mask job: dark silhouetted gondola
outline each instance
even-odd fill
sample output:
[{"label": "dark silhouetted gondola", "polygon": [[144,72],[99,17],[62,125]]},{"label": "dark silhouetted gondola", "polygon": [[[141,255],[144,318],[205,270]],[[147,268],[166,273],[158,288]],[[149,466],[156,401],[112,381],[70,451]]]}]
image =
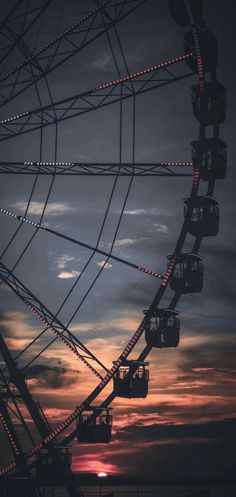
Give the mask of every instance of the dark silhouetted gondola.
[{"label": "dark silhouetted gondola", "polygon": [[[188,222],[188,232],[194,236],[198,237],[209,236],[213,236],[217,235],[219,228],[219,209],[218,202],[215,198],[208,196],[200,196],[193,199],[193,207],[191,217]],[[190,199],[186,198],[184,201],[184,215],[186,218]]]},{"label": "dark silhouetted gondola", "polygon": [[54,447],[47,449],[43,449],[37,454],[35,464],[36,472],[36,476],[38,480],[41,485],[52,485],[59,486],[64,484],[70,478],[71,474],[71,468],[72,456],[68,448],[64,447]]},{"label": "dark silhouetted gondola", "polygon": [[77,421],[77,438],[80,443],[109,443],[111,439],[112,425],[112,421],[111,408],[89,407],[79,417]]},{"label": "dark silhouetted gondola", "polygon": [[[174,291],[182,293],[190,293],[201,292],[203,285],[203,276],[204,272],[203,263],[203,259],[198,255],[192,253],[188,254],[179,254],[172,274],[170,278],[170,286]],[[174,256],[168,256],[168,259],[170,259]]]},{"label": "dark silhouetted gondola", "polygon": [[[173,18],[177,24],[181,26],[185,26],[189,24],[189,19],[185,8],[185,4],[184,0],[169,0],[169,7],[170,13]],[[189,0],[189,2],[195,21],[195,22],[202,23],[202,0]]]},{"label": "dark silhouetted gondola", "polygon": [[192,97],[193,113],[197,120],[207,126],[220,124],[225,121],[226,113],[226,90],[224,86],[217,81],[205,82],[203,95],[201,95],[199,85],[192,86]]},{"label": "dark silhouetted gondola", "polygon": [[[152,313],[152,316],[145,330],[145,338],[147,345],[158,348],[162,348],[177,347],[179,343],[180,327],[180,320],[177,318],[178,312],[174,310],[168,309],[158,309]],[[148,311],[144,311],[145,314]]]},{"label": "dark silhouetted gondola", "polygon": [[[218,51],[218,44],[217,39],[213,33],[207,29],[200,29],[198,32],[198,38],[200,47],[201,59],[203,66],[203,70],[206,72],[210,71],[214,71],[217,65]],[[198,61],[195,52],[195,42],[194,37],[192,31],[188,31],[184,36],[184,50],[185,54],[193,53],[194,57],[186,59],[187,64],[193,72],[197,72],[198,68]]]},{"label": "dark silhouetted gondola", "polygon": [[191,143],[192,147],[192,152],[193,168],[200,168],[200,175],[202,179],[207,181],[221,179],[225,178],[226,174],[227,160],[227,145],[221,139],[217,138],[202,138],[199,140]]},{"label": "dark silhouetted gondola", "polygon": [[114,392],[117,397],[134,398],[144,398],[148,395],[148,391],[149,371],[145,367],[149,364],[145,362],[133,361],[126,361],[126,363],[120,366],[114,377]]}]

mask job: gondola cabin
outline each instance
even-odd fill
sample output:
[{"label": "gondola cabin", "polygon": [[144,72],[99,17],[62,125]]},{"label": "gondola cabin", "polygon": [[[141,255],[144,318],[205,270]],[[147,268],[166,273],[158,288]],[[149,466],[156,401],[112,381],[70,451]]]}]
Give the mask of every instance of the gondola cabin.
[{"label": "gondola cabin", "polygon": [[54,485],[56,486],[63,485],[70,476],[71,474],[71,470],[72,456],[67,447],[61,447],[57,446],[52,448],[46,449],[42,449],[36,456],[35,464],[36,472],[36,476],[38,480],[41,485]]},{"label": "gondola cabin", "polygon": [[187,218],[188,209],[190,202],[193,202],[193,206],[191,216],[188,222],[187,226],[188,232],[194,236],[198,237],[211,236],[216,236],[219,230],[219,209],[218,202],[215,198],[208,196],[199,196],[192,200],[189,198],[184,199],[184,217]]},{"label": "gondola cabin", "polygon": [[[149,322],[145,329],[145,339],[148,346],[159,348],[163,348],[176,347],[179,345],[180,329],[180,321],[177,316],[178,316],[178,312],[174,310],[168,309],[158,309],[154,312],[153,312]],[[144,311],[145,315],[148,311]]]},{"label": "gondola cabin", "polygon": [[200,175],[202,179],[207,181],[220,179],[224,179],[226,175],[227,159],[227,145],[221,139],[215,138],[202,138],[199,140],[191,143],[192,147],[192,157],[194,170],[196,168],[200,168]]},{"label": "gondola cabin", "polygon": [[[178,25],[182,26],[186,26],[190,24],[189,17],[185,7],[185,3],[184,0],[169,0],[169,7],[170,13],[173,18]],[[201,23],[202,21],[202,0],[189,0],[188,4],[189,4],[192,13],[195,21],[197,23]]]},{"label": "gondola cabin", "polygon": [[83,412],[77,419],[77,438],[79,443],[93,444],[100,443],[109,443],[111,439],[112,427],[112,421],[111,408],[90,407]]},{"label": "gondola cabin", "polygon": [[146,367],[149,364],[145,362],[133,361],[126,361],[125,365],[121,365],[114,375],[114,392],[117,397],[132,398],[144,398],[147,396],[148,392],[149,372]]},{"label": "gondola cabin", "polygon": [[[200,54],[201,52],[200,60],[202,64],[202,67],[205,72],[214,71],[217,65],[218,53],[218,44],[217,39],[213,33],[207,29],[199,29],[198,32],[198,40],[200,47]],[[184,34],[184,51],[185,55],[191,53],[195,56],[186,59],[186,63],[193,72],[197,72],[198,68],[199,60],[195,52],[195,40],[192,31],[190,31]]]},{"label": "gondola cabin", "polygon": [[200,92],[200,86],[196,85],[192,86],[192,101],[193,111],[194,115],[199,122],[207,126],[212,125],[222,124],[225,120],[226,114],[226,90],[224,86],[217,81],[212,81],[210,82],[205,82],[203,95]]},{"label": "gondola cabin", "polygon": [[[204,275],[203,259],[198,255],[192,253],[188,254],[179,254],[176,261],[175,266],[170,278],[170,286],[174,291],[186,294],[189,293],[201,292],[203,285],[203,273]],[[173,256],[168,256],[169,261]]]}]

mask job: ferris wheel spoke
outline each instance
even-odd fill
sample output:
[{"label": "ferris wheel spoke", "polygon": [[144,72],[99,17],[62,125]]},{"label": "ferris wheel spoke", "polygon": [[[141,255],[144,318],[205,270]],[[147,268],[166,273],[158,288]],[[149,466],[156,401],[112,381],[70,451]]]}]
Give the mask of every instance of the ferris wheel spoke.
[{"label": "ferris wheel spoke", "polygon": [[166,176],[174,178],[175,177],[192,177],[193,173],[186,172],[187,170],[192,169],[193,163],[188,161],[174,162],[137,163],[96,163],[56,162],[45,162],[31,161],[20,162],[0,161],[0,174],[23,175],[34,175],[38,174],[40,176],[46,175],[67,176],[113,176],[129,176],[133,175],[139,177]]},{"label": "ferris wheel spoke", "polygon": [[[167,66],[177,65],[191,58],[192,54],[190,53],[150,67],[125,76],[119,79],[101,85],[86,92],[84,92],[48,105],[7,118],[0,122],[0,141],[4,140],[39,129],[46,126],[72,118],[127,99],[146,92],[192,76],[193,72],[172,77],[159,77],[164,73]],[[134,90],[124,91],[120,92],[119,88],[131,80],[134,85]],[[55,110],[57,113],[57,120],[54,114]]]},{"label": "ferris wheel spoke", "polygon": [[14,21],[13,15],[15,14],[20,6],[25,3],[27,8],[28,1],[24,0],[20,0],[1,24],[0,33],[1,37],[6,36],[9,41],[6,47],[3,47],[1,50],[0,64],[4,62],[10,55],[13,50],[17,47],[17,48],[21,49],[21,45],[23,41],[23,38],[26,34],[36,22],[43,14],[52,1],[53,0],[42,0],[40,5],[35,9],[24,12],[20,17],[18,15],[18,23],[22,18],[23,24],[22,28],[19,33],[14,29],[12,28],[12,24]]},{"label": "ferris wheel spoke", "polygon": [[[113,196],[115,192],[118,176],[116,176],[112,189],[108,203],[100,230],[97,241],[98,246],[103,231],[108,214]],[[68,299],[71,293],[77,284],[86,269],[93,257],[95,250],[89,258],[83,269],[65,298],[59,308],[56,314],[56,317]],[[91,289],[97,279],[103,270],[103,266],[99,272],[95,279],[83,298],[66,327],[68,327],[72,320],[74,316],[78,311]],[[38,356],[52,344],[56,340],[52,340],[38,355]],[[125,199],[123,206],[123,209],[120,215],[118,224],[119,225],[125,205],[126,201]],[[21,353],[20,355],[32,345],[35,341],[34,339]],[[37,336],[40,337],[47,329],[46,327],[45,330]],[[122,141],[122,132],[120,135],[120,145]],[[127,191],[126,198],[127,199],[128,192]],[[122,108],[122,101],[121,103],[121,110]],[[115,238],[114,236],[113,243],[114,243]],[[102,364],[100,365],[104,368]],[[122,125],[121,127],[120,129],[122,129]],[[121,116],[122,118],[122,111]],[[131,187],[131,182],[130,185]]]},{"label": "ferris wheel spoke", "polygon": [[39,224],[32,221],[22,216],[18,216],[15,214],[0,207],[0,213],[3,213],[19,221],[35,227],[39,229],[54,235],[58,237],[71,242],[75,244],[102,255],[108,258],[119,262],[125,265],[133,268],[145,273],[145,274],[153,276],[163,280],[163,276],[159,273],[136,264],[114,255],[111,253],[100,249],[96,247],[66,235],[55,230]]},{"label": "ferris wheel spoke", "polygon": [[[112,27],[134,11],[137,8],[147,0],[105,0],[93,11],[89,12],[50,42],[17,66],[12,68],[4,75],[0,79],[0,90],[1,94],[0,103],[1,107],[23,92],[31,86],[34,82],[30,80],[27,84],[24,83],[25,75],[29,75],[29,67],[31,63],[40,62],[40,67],[37,66],[37,73],[34,78],[38,81],[58,67]],[[9,85],[7,90],[4,85],[4,81],[9,81],[10,87],[14,82],[14,75],[17,74],[20,82],[23,82],[20,88],[14,87],[14,92],[9,92]],[[98,14],[106,7],[110,14],[108,19],[101,25]],[[119,5],[120,7],[119,12],[115,9]]]},{"label": "ferris wheel spoke", "polygon": [[71,331],[60,322],[58,318],[49,311],[46,306],[41,303],[40,300],[35,297],[33,293],[29,291],[23,283],[0,261],[0,278],[27,306],[47,327],[49,329],[74,353],[95,375],[101,378],[101,376],[91,364],[87,360],[88,358],[95,361],[98,365],[102,366],[105,371],[107,371],[107,369],[97,357],[75,337]]}]

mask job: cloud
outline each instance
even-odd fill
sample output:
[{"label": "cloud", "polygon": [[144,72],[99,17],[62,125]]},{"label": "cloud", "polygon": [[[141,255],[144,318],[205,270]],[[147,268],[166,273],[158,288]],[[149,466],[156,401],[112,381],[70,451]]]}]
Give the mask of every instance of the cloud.
[{"label": "cloud", "polygon": [[[229,478],[234,474],[235,458],[235,431],[236,419],[202,424],[193,423],[188,425],[175,425],[171,424],[143,426],[133,425],[118,431],[109,446],[84,446],[82,456],[76,448],[73,461],[74,470],[97,472],[102,470],[111,473],[145,476],[149,478],[150,484],[150,474],[155,478],[171,480],[185,478]],[[234,495],[234,493],[225,493],[222,489],[224,495]],[[82,459],[82,469],[80,465]]]},{"label": "cloud", "polygon": [[119,469],[116,465],[109,462],[105,460],[106,456],[103,454],[101,454],[101,448],[100,450],[100,454],[92,454],[80,455],[79,458],[73,458],[73,471],[77,472],[76,471],[89,473],[89,472],[97,474],[100,472],[105,472],[108,474],[113,474],[118,473]]},{"label": "cloud", "polygon": [[28,339],[20,338],[6,338],[5,341],[9,349],[13,350],[17,350],[25,348],[28,345],[29,341]]},{"label": "cloud", "polygon": [[64,255],[59,256],[55,261],[56,264],[59,269],[64,269],[68,263],[74,260],[75,258],[66,254],[62,254]]},{"label": "cloud", "polygon": [[116,240],[115,245],[115,247],[119,247],[135,245],[139,240],[140,239],[123,238],[125,239]]},{"label": "cloud", "polygon": [[81,274],[80,271],[73,270],[71,271],[63,271],[58,274],[57,277],[61,279],[69,279],[78,277]]},{"label": "cloud", "polygon": [[147,214],[148,212],[147,210],[143,209],[135,209],[131,210],[126,210],[125,209],[124,214],[130,215],[134,215]]},{"label": "cloud", "polygon": [[[69,205],[65,203],[61,203],[53,202],[54,203],[49,203],[46,208],[46,214],[48,215],[55,216],[72,211],[72,209]],[[41,215],[45,204],[42,202],[32,201],[30,204],[28,211],[28,214],[35,215]],[[26,202],[20,201],[22,202],[17,202],[11,205],[15,208],[18,210],[23,213],[25,212],[27,206]]]},{"label": "cloud", "polygon": [[104,259],[103,261],[101,261],[97,263],[98,265],[98,266],[102,268],[105,263],[104,269],[108,269],[112,267],[112,264],[107,261],[107,263]]},{"label": "cloud", "polygon": [[165,209],[159,208],[153,207],[155,208],[148,208],[146,209],[142,208],[138,208],[127,210],[124,211],[124,214],[131,215],[139,215],[158,216],[166,216],[171,217],[174,215],[174,211],[170,209]]},{"label": "cloud", "polygon": [[43,410],[46,417],[52,421],[57,423],[59,424],[60,423],[71,414],[71,410],[69,409],[65,409],[54,407],[45,407]]},{"label": "cloud", "polygon": [[162,424],[142,425],[141,430],[139,425],[131,424],[126,428],[125,426],[117,432],[119,439],[124,440],[128,438],[127,436],[129,432],[129,439],[142,440],[146,440],[175,439],[179,439],[184,437],[193,438],[193,437],[210,439],[218,438],[222,438],[231,434],[235,437],[236,419],[229,419],[231,420],[211,421],[207,423],[197,424],[189,423],[191,424],[180,424],[168,423]]},{"label": "cloud", "polygon": [[168,233],[169,231],[168,226],[165,224],[159,223],[155,223],[157,224],[154,224],[155,231],[163,233]]},{"label": "cloud", "polygon": [[113,319],[109,319],[102,321],[89,322],[81,323],[75,323],[70,326],[70,330],[74,332],[85,333],[92,331],[101,331],[105,329],[111,330],[114,329],[123,330],[129,332],[135,330],[137,326],[139,321],[138,319],[138,315],[134,313],[129,313],[129,317],[122,317]]},{"label": "cloud", "polygon": [[206,368],[210,368],[215,370],[216,367],[222,369],[228,369],[235,370],[235,362],[236,346],[232,340],[227,340],[225,336],[224,339],[212,340],[210,336],[209,339],[208,344],[199,343],[194,346],[189,346],[179,349],[179,358],[181,365],[182,371],[187,371],[198,368],[204,369]]},{"label": "cloud", "polygon": [[55,263],[58,269],[61,269],[65,271],[62,271],[56,276],[60,279],[69,279],[78,277],[81,274],[80,271],[71,269],[72,270],[65,270],[65,269],[67,265],[68,264],[75,260],[75,257],[67,255],[68,254],[64,254],[60,256],[55,260]]},{"label": "cloud", "polygon": [[51,388],[56,389],[76,383],[78,373],[71,375],[71,372],[69,376],[66,375],[67,371],[64,367],[51,366],[41,365],[35,365],[27,368],[27,380],[34,380],[33,382],[31,381],[31,386],[39,388],[42,387],[47,387]]},{"label": "cloud", "polygon": [[92,67],[96,69],[99,69],[105,71],[109,70],[113,68],[112,61],[112,56],[104,53],[104,55],[103,56],[98,58],[89,65],[90,69]]},{"label": "cloud", "polygon": [[[226,419],[218,422],[211,422],[200,424],[194,422],[190,424],[181,425],[169,424],[155,424],[147,426],[131,425],[118,432],[116,436],[112,459],[121,469],[130,474],[137,474],[136,468],[139,468],[139,474],[154,475],[159,478],[177,479],[186,478],[223,478],[232,477],[235,464],[235,419],[230,420]],[[129,467],[123,469],[123,460]],[[133,454],[130,458],[131,448],[133,448]]]},{"label": "cloud", "polygon": [[9,348],[13,350],[18,350],[24,348],[28,344],[30,340],[36,336],[37,332],[37,328],[32,326],[29,322],[29,317],[25,314],[21,312],[17,311],[8,312],[0,313],[0,329],[3,336]]}]

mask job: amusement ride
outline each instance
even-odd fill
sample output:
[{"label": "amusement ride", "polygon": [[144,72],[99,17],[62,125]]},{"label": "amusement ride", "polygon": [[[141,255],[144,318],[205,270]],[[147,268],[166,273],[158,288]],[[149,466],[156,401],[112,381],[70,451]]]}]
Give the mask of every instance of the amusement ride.
[{"label": "amusement ride", "polygon": [[[26,154],[22,161],[0,161],[0,172],[3,184],[5,177],[17,175],[20,183],[27,175],[35,178],[24,213],[20,215],[0,204],[1,217],[16,225],[1,255],[0,268],[0,283],[13,293],[41,323],[42,331],[14,358],[4,338],[0,334],[0,351],[3,361],[0,372],[0,418],[12,455],[11,460],[0,467],[0,485],[2,497],[42,497],[55,487],[63,487],[70,497],[83,496],[71,468],[72,456],[70,447],[74,440],[82,444],[110,443],[112,436],[112,401],[116,398],[144,398],[148,395],[149,373],[147,358],[153,348],[162,349],[178,347],[180,338],[180,314],[176,307],[182,295],[202,292],[204,276],[204,260],[199,252],[203,238],[216,236],[219,229],[219,205],[214,195],[215,183],[226,176],[227,145],[220,137],[220,126],[226,118],[226,89],[217,77],[218,44],[215,35],[207,28],[203,15],[203,2],[199,0],[171,0],[167,1],[172,19],[185,30],[183,54],[135,72],[129,72],[117,25],[140,8],[148,8],[149,0],[93,0],[93,10],[84,13],[62,32],[58,30],[56,36],[39,49],[27,46],[27,35],[37,24],[39,41],[44,18],[55,0],[38,0],[37,4],[27,0],[18,0],[1,23],[1,47],[0,103],[2,118],[0,122],[0,141],[14,140],[27,133],[29,137],[37,130],[40,137],[40,153],[36,160],[30,161]],[[150,295],[150,306],[144,310],[143,319],[109,370],[103,363],[69,327],[81,305],[81,301],[68,323],[59,318],[59,313],[87,269],[94,254],[103,255],[105,261],[85,295],[84,301],[108,262],[113,260],[156,279],[157,288],[155,295]],[[167,260],[167,268],[163,274],[112,253],[126,205],[133,178],[162,176],[173,177],[182,175],[193,178],[189,196],[184,199],[183,222],[176,244]],[[192,143],[192,162],[139,163],[135,161],[134,141],[135,137],[135,101],[143,95],[186,78],[195,80],[191,88],[193,116],[199,124],[199,134]],[[47,348],[60,341],[97,379],[97,384],[84,399],[58,426],[52,428],[41,406],[31,393],[27,383],[27,364],[22,370],[17,361],[44,334],[51,336]],[[122,125],[122,104],[129,99],[133,104],[133,150],[132,161],[123,163],[120,144],[120,160],[116,163],[61,162],[57,160],[58,123],[116,104],[120,105],[120,129]],[[69,234],[61,228],[44,223],[44,215],[51,197],[54,181],[57,176],[115,177],[115,181],[98,239],[94,245]],[[14,272],[27,254],[27,250],[37,234],[42,231],[57,239],[58,246],[62,240],[88,251],[89,258],[56,313],[51,311],[42,294],[40,300]],[[72,65],[74,56],[101,37],[106,37],[117,69],[116,79],[63,99],[53,99],[47,76],[69,60]],[[116,231],[108,251],[99,245],[117,180],[121,176],[129,178],[130,183],[120,213]],[[37,182],[42,176],[49,177],[51,181],[40,219],[37,223],[29,217],[30,207]],[[18,234],[27,224],[32,233],[14,264],[8,268],[6,257]],[[55,161],[44,161],[42,152],[44,128],[55,128]],[[35,108],[8,115],[6,109],[15,109],[27,90],[35,93]],[[127,73],[122,76],[117,62],[111,32],[115,36]],[[7,62],[16,49],[22,53],[18,65],[5,69]],[[128,358],[143,334],[146,347],[133,359]],[[39,90],[40,81],[45,82],[50,103],[45,104]],[[26,450],[18,433],[19,424],[31,446]],[[113,386],[111,392],[101,403],[98,397],[108,384]],[[168,306],[163,301],[168,286],[173,291]],[[185,241],[189,234],[192,240],[192,251],[185,251]],[[30,360],[30,365],[45,351],[45,347]],[[31,425],[38,436],[36,441]],[[32,422],[27,421],[25,411]]]}]

